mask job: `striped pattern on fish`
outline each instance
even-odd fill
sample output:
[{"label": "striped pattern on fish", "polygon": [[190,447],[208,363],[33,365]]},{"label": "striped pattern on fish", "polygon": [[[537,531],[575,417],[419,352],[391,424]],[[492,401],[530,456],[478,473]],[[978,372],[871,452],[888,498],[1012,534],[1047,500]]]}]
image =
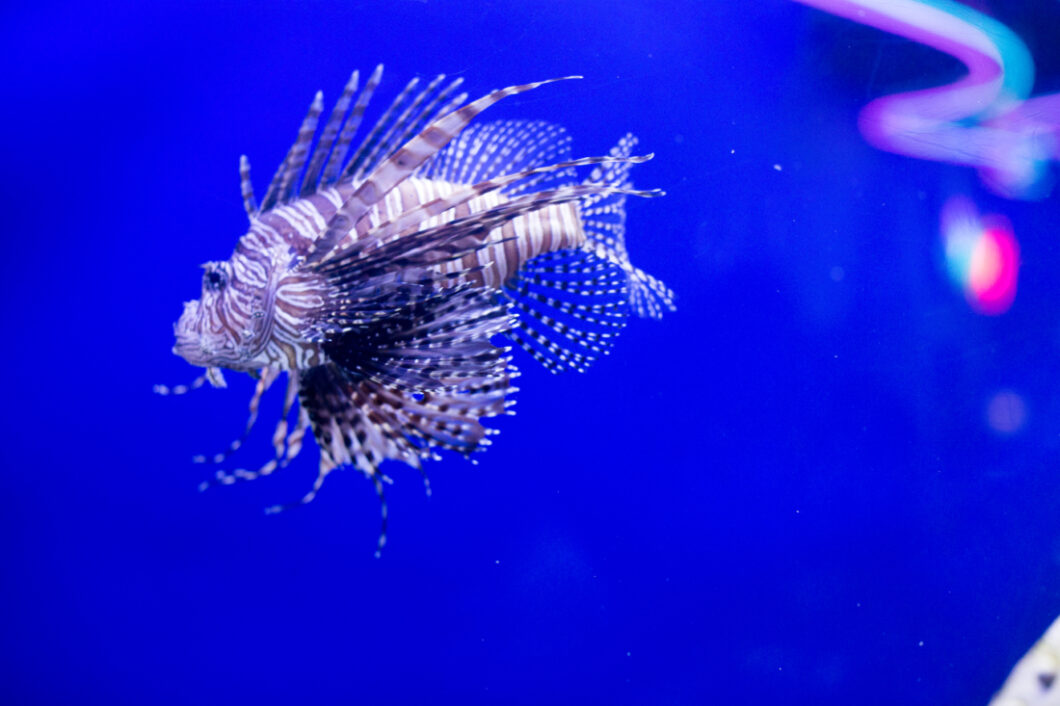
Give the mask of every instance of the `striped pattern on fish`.
[{"label": "striped pattern on fish", "polygon": [[[479,284],[497,288],[509,280],[526,262],[543,253],[580,247],[587,242],[576,204],[569,203],[544,207],[512,220],[489,234],[487,246],[466,255],[458,262],[445,263],[440,268],[444,273],[479,267],[484,268],[473,277]],[[418,214],[416,210],[431,203],[446,202],[447,198],[467,187],[442,180],[410,177],[393,188],[382,201],[369,209],[356,228],[350,231],[339,245],[348,244],[370,232],[385,228],[389,234],[396,235],[393,222],[412,211],[412,218],[406,217],[405,222],[412,220],[422,229],[436,226],[499,206],[508,199],[502,193],[491,191],[435,215]],[[276,242],[288,245],[303,253],[308,252],[345,201],[342,188],[331,188],[279,207],[255,220],[237,247],[240,252],[259,252]]]},{"label": "striped pattern on fish", "polygon": [[[318,480],[302,502],[312,499],[331,469],[350,464],[371,480],[383,503],[380,548],[385,540],[386,509],[381,461],[395,458],[419,469],[442,448],[468,455],[488,445],[492,432],[480,420],[504,413],[511,402],[515,371],[504,337],[552,370],[583,370],[608,349],[630,310],[655,319],[672,306],[671,290],[630,264],[625,245],[625,197],[660,195],[631,188],[629,169],[652,156],[633,157],[634,139],[627,135],[607,156],[570,159],[570,139],[560,127],[541,122],[515,121],[469,125],[478,114],[501,99],[551,83],[546,81],[500,89],[468,104],[456,91],[462,81],[436,77],[421,91],[413,79],[358,144],[353,140],[383,72],[380,65],[359,92],[359,73],[354,73],[322,128],[323,96],[317,93],[293,143],[258,206],[246,157],[240,158],[241,196],[251,224],[228,261],[205,263],[201,299],[187,303],[175,328],[177,354],[208,372],[181,392],[209,383],[223,387],[223,367],[258,378],[244,434],[227,451],[237,450],[255,422],[261,397],[284,372],[289,375],[284,410],[273,436],[274,457],[254,471],[216,472],[215,481],[226,484],[269,474],[295,458],[309,429],[322,452]],[[590,169],[588,177],[578,182],[578,169]]]}]

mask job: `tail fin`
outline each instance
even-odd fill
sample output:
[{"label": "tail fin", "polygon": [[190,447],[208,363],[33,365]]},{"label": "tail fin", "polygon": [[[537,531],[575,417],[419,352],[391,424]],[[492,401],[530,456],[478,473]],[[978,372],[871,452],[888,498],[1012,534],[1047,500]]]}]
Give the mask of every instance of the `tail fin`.
[{"label": "tail fin", "polygon": [[[665,310],[674,311],[674,293],[660,281],[631,264],[625,244],[625,193],[609,193],[589,196],[580,201],[580,214],[587,240],[586,248],[597,256],[621,268],[627,275],[631,308],[641,317],[659,319]],[[627,190],[632,188],[629,173],[633,162],[611,162],[599,166],[594,169],[585,183],[590,184],[602,183]],[[637,140],[632,134],[626,134],[610,152],[612,157],[630,157]]]}]

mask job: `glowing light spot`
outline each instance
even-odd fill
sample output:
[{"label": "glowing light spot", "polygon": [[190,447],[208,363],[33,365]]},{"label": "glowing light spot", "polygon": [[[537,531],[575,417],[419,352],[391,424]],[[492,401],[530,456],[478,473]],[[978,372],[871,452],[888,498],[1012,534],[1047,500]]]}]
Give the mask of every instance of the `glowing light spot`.
[{"label": "glowing light spot", "polygon": [[989,427],[1000,435],[1007,436],[1015,434],[1023,428],[1027,419],[1027,406],[1022,396],[1011,390],[1002,390],[994,394],[988,402],[986,409],[986,420]]},{"label": "glowing light spot", "polygon": [[991,232],[984,232],[973,247],[969,265],[969,287],[975,294],[980,295],[994,285],[1001,276],[1002,267],[1001,258],[1001,250],[996,237]]},{"label": "glowing light spot", "polygon": [[973,203],[965,197],[953,197],[944,205],[941,222],[947,270],[952,280],[963,289],[967,300],[975,311],[988,315],[1000,315],[1010,308],[1016,295],[1019,263],[1019,247],[1008,221],[1001,216],[991,215],[980,218]]},{"label": "glowing light spot", "polygon": [[977,250],[982,252],[982,271],[977,278],[977,253],[973,253],[971,286],[978,296],[979,305],[983,312],[989,314],[999,314],[1010,309],[1016,294],[1019,263],[1019,251],[1018,244],[1007,222],[993,225],[988,223]]}]

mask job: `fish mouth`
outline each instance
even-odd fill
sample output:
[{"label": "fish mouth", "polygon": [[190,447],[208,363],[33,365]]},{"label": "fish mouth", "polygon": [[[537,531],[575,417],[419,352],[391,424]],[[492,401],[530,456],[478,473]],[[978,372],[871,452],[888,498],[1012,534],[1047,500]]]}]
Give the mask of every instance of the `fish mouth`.
[{"label": "fish mouth", "polygon": [[223,340],[215,341],[202,333],[203,324],[201,306],[198,300],[184,303],[184,309],[179,319],[173,326],[175,341],[172,352],[190,364],[203,367],[219,365],[218,356],[224,352],[225,345]]},{"label": "fish mouth", "polygon": [[206,357],[208,353],[207,347],[201,344],[201,337],[196,330],[196,320],[194,302],[185,304],[184,311],[178,321],[174,323],[173,328],[175,339],[175,344],[172,349],[173,353],[193,365],[205,366],[207,364]]},{"label": "fish mouth", "polygon": [[183,359],[190,364],[198,366],[208,366],[210,363],[211,351],[200,343],[198,337],[178,335],[175,344],[172,349],[172,352]]},{"label": "fish mouth", "polygon": [[191,328],[182,327],[179,321],[175,328],[175,343],[171,351],[191,365],[210,368],[227,368],[235,370],[245,369],[249,357],[239,345],[223,336],[215,335],[205,335]]},{"label": "fish mouth", "polygon": [[224,340],[214,341],[198,333],[187,333],[181,332],[176,334],[176,342],[172,349],[173,353],[193,365],[204,367],[236,367],[241,359],[240,350],[229,341]]},{"label": "fish mouth", "polygon": [[198,330],[199,324],[193,312],[186,312],[174,326],[175,343],[171,351],[190,364],[205,367],[223,365],[220,359],[224,357],[226,346],[223,340],[213,341],[211,337],[205,336]]},{"label": "fish mouth", "polygon": [[247,341],[235,339],[224,330],[215,331],[209,330],[208,319],[196,302],[185,303],[185,310],[179,319],[173,326],[175,341],[172,352],[190,364],[202,367],[222,367],[234,370],[249,370],[259,366],[255,364],[255,356],[264,346],[263,342],[256,348],[252,348]]}]

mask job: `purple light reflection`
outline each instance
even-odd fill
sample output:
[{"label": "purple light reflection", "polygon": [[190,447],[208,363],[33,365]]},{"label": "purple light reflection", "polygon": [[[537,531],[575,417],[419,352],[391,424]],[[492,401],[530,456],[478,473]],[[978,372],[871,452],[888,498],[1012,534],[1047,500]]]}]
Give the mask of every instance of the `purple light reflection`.
[{"label": "purple light reflection", "polygon": [[[942,0],[796,0],[807,5],[919,42],[955,57],[965,65],[969,74],[952,84],[883,97],[870,102],[860,113],[859,127],[866,140],[879,149],[927,160],[940,161],[977,168],[986,186],[1008,198],[1031,198],[1044,196],[1040,187],[1044,164],[1059,157],[1057,134],[1060,123],[1060,95],[1048,95],[1024,101],[1013,85],[1029,85],[1034,71],[1021,41],[1005,27],[967,7]],[[1006,76],[1006,70],[1030,75]]]}]

